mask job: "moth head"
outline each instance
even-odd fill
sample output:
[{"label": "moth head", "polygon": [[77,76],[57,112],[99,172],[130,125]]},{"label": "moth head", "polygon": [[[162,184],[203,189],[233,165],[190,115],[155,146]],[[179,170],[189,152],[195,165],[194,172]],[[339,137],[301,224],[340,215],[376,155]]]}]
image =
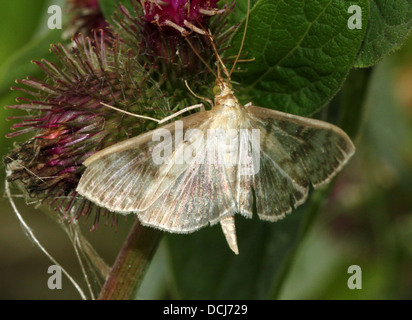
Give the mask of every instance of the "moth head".
[{"label": "moth head", "polygon": [[229,83],[224,82],[217,85],[213,88],[213,92],[215,96],[215,104],[216,106],[235,107],[238,103],[231,86]]},{"label": "moth head", "polygon": [[232,85],[228,82],[220,81],[218,81],[216,85],[213,88],[213,93],[215,97],[224,97],[229,95],[233,95]]},{"label": "moth head", "polygon": [[216,96],[221,96],[226,95],[229,93],[233,93],[232,86],[229,82],[219,81],[218,81],[216,85],[213,88],[213,95]]}]

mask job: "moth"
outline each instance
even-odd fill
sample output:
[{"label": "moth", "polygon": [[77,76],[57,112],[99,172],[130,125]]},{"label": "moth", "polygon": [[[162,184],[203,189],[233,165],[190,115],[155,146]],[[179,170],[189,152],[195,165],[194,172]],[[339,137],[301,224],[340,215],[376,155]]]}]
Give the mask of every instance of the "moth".
[{"label": "moth", "polygon": [[[239,253],[235,228],[235,213],[251,219],[254,206],[260,219],[270,221],[281,219],[306,200],[311,185],[316,188],[328,183],[342,168],[354,153],[355,147],[344,131],[329,123],[256,106],[251,103],[244,105],[240,104],[230,84],[230,77],[242,49],[243,41],[234,65],[229,73],[218,53],[211,36],[204,32],[210,38],[217,60],[216,89],[211,109],[197,112],[180,119],[180,127],[174,121],[157,129],[115,144],[94,154],[84,162],[86,168],[77,187],[77,192],[98,205],[116,213],[126,214],[135,213],[142,224],[173,233],[190,233],[208,225],[220,223],[229,247],[235,254]],[[238,133],[235,138],[230,134],[221,139],[206,141],[199,138],[206,137],[211,130]],[[164,157],[166,161],[157,161],[153,155],[159,147],[173,147]],[[175,161],[189,149],[190,157],[184,161]],[[254,131],[259,133],[256,147],[256,135],[239,133]],[[169,139],[158,139],[165,132],[170,132]],[[231,159],[231,166],[222,160]],[[157,122],[162,123],[168,121],[169,117]],[[201,104],[186,108],[193,109]],[[221,75],[220,68],[225,76]]]}]

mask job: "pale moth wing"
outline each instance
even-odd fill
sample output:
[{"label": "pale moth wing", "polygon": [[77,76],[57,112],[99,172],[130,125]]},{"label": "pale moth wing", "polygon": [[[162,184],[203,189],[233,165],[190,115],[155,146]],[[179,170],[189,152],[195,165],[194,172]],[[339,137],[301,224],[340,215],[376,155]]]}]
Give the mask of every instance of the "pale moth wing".
[{"label": "pale moth wing", "polygon": [[[211,35],[189,23],[184,25],[209,38],[217,60],[217,74],[212,70],[196,51],[197,55],[215,76],[220,93],[216,94],[211,111],[198,112],[178,120],[183,122],[182,130],[176,130],[175,122],[112,146],[96,153],[85,161],[86,168],[76,190],[81,194],[98,205],[119,213],[136,213],[142,223],[167,231],[183,233],[194,231],[206,225],[220,222],[229,247],[237,254],[238,250],[235,228],[234,214],[238,213],[251,218],[255,205],[260,219],[274,221],[281,218],[306,200],[311,185],[315,188],[328,182],[338,172],[354,153],[355,148],[348,136],[339,128],[329,123],[254,106],[250,103],[244,106],[239,103],[230,85],[230,77],[240,56],[245,38],[250,6],[249,0],[243,36],[239,51],[230,73],[220,57]],[[170,148],[177,136],[185,135],[195,129],[197,133],[189,134],[189,138],[174,144],[171,152],[165,157],[168,161],[161,163],[154,161],[153,153],[160,144]],[[237,138],[229,144],[232,151],[227,152],[227,140],[215,140],[204,142],[209,130],[219,130],[230,132],[238,132]],[[151,137],[162,130],[171,132],[171,141],[167,144]],[[187,148],[192,151],[188,161],[176,162]],[[253,130],[259,132],[257,144]],[[168,121],[172,117],[166,117],[162,122]],[[182,114],[185,110],[179,111],[176,115]],[[189,45],[193,48],[189,40],[185,38]],[[180,30],[184,36],[189,34]],[[223,161],[229,159],[230,165]],[[194,109],[196,105],[186,108]],[[221,70],[226,78],[222,77]]]},{"label": "pale moth wing", "polygon": [[[328,182],[342,167],[353,154],[355,149],[350,139],[340,128],[322,121],[297,116],[249,105],[239,107],[242,112],[227,115],[216,109],[197,113],[183,118],[183,136],[191,129],[197,129],[206,138],[208,129],[221,128],[227,129],[234,126],[226,120],[234,116],[237,131],[257,129],[260,133],[260,150],[258,162],[241,163],[242,156],[237,157],[239,162],[234,166],[219,164],[219,155],[213,143],[199,143],[198,137],[194,136],[173,148],[173,154],[169,155],[170,159],[184,148],[192,148],[196,154],[189,163],[177,164],[172,161],[159,165],[153,162],[152,155],[154,147],[162,142],[152,140],[155,130],[114,145],[99,152],[85,161],[87,168],[79,183],[77,191],[93,202],[112,211],[122,213],[136,213],[143,224],[172,232],[183,233],[192,232],[209,224],[214,224],[237,213],[248,217],[252,217],[252,210],[255,200],[258,216],[264,220],[274,221],[281,218],[306,200],[310,184],[316,187]],[[253,149],[253,142],[250,135],[245,135],[246,139],[238,138],[238,151]],[[175,121],[161,128],[170,130],[174,142],[175,134]],[[211,163],[205,163],[206,156],[213,158]],[[252,168],[256,164],[260,168]]]},{"label": "pale moth wing", "polygon": [[302,117],[248,104],[245,108],[251,128],[260,128],[260,170],[250,168],[249,172],[259,172],[254,175],[238,175],[235,193],[240,212],[246,215],[253,209],[253,199],[252,188],[255,194],[257,213],[260,218],[264,220],[275,221],[291,211],[306,200],[310,183],[316,188],[328,182],[346,163],[356,150],[353,143],[343,130],[329,123],[313,119]]},{"label": "pale moth wing", "polygon": [[[143,224],[153,226],[166,231],[180,233],[185,233],[192,232],[210,224],[215,224],[219,222],[224,218],[231,217],[237,212],[237,208],[233,193],[233,185],[235,176],[232,170],[226,167],[222,160],[218,150],[212,140],[204,143],[195,156],[195,161],[176,179],[174,184],[150,207],[145,211],[138,215],[140,220]],[[207,124],[198,129],[206,136],[207,130],[211,127]]]},{"label": "pale moth wing", "polygon": [[[173,150],[173,154],[163,155],[169,160],[161,164],[154,161],[153,152],[160,142],[164,144],[164,149],[168,148],[166,141],[153,140],[154,135],[170,132],[170,143],[175,143],[175,123],[173,122],[160,128],[113,145],[98,152],[87,159],[83,164],[87,167],[82,176],[76,190],[80,194],[100,206],[119,213],[134,213],[146,210],[158,198],[173,185],[178,178],[191,164],[183,161],[179,162],[174,161],[176,154],[182,152],[183,145],[181,144],[175,148],[171,148],[167,150]],[[183,130],[207,125],[209,111],[204,111],[185,117]],[[193,144],[192,148],[201,148],[198,144]],[[186,143],[184,147],[190,147],[190,143]]]}]

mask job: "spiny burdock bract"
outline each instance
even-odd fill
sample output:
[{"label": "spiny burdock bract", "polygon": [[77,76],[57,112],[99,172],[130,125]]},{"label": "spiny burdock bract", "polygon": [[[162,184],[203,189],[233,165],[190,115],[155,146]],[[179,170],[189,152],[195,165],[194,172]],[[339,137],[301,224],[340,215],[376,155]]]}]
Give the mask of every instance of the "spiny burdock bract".
[{"label": "spiny burdock bract", "polygon": [[[12,126],[13,132],[6,136],[10,138],[28,133],[32,136],[29,140],[16,146],[4,159],[8,181],[17,185],[28,201],[44,205],[69,221],[94,214],[92,229],[97,228],[100,216],[106,216],[106,221],[116,225],[118,215],[110,213],[78,195],[75,190],[84,169],[83,161],[94,153],[113,144],[154,128],[155,124],[151,121],[131,117],[102,105],[101,102],[138,114],[161,119],[182,108],[199,102],[183,84],[186,79],[194,91],[201,94],[213,84],[213,77],[179,31],[163,23],[163,17],[172,18],[175,24],[184,27],[184,18],[211,29],[215,37],[219,50],[225,49],[230,33],[226,24],[226,16],[234,5],[227,6],[224,13],[211,18],[200,11],[217,9],[217,1],[190,1],[184,0],[140,1],[132,0],[133,12],[119,5],[114,13],[112,25],[102,30],[94,30],[91,37],[81,34],[75,34],[70,47],[62,44],[52,45],[50,50],[58,57],[58,63],[54,64],[46,60],[34,61],[44,72],[45,78],[41,80],[30,77],[16,82],[21,86],[12,88],[28,94],[29,98],[18,98],[19,104],[7,107],[28,111],[27,115],[10,117],[17,122]],[[200,55],[211,64],[215,61],[208,39],[193,31],[187,38]],[[167,9],[167,15],[162,11]]]}]

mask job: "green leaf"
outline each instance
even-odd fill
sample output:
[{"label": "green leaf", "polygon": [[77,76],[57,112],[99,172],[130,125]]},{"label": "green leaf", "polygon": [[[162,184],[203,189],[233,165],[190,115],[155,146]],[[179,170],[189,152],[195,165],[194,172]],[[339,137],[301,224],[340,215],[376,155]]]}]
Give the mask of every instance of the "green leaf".
[{"label": "green leaf", "polygon": [[[248,6],[248,2],[247,0],[243,0],[241,1],[237,1],[236,4],[233,9],[230,13],[227,18],[228,19],[228,23],[234,25],[234,24],[242,22],[245,16],[246,16]],[[232,4],[233,0],[222,0],[218,2],[218,4],[219,8],[225,6],[223,5],[227,5],[229,6]],[[252,7],[260,0],[250,0],[250,8],[254,8]]]},{"label": "green leaf", "polygon": [[347,133],[349,137],[354,138],[358,135],[358,131],[360,128],[360,124],[363,120],[363,116],[365,100],[367,96],[368,87],[373,68],[366,68],[362,69],[352,69],[348,76],[346,81],[341,91],[341,100],[340,111],[341,113],[339,126]]},{"label": "green leaf", "polygon": [[0,34],[0,39],[2,39],[0,54],[0,66],[3,66],[4,61],[15,51],[32,39],[32,38],[37,32],[42,22],[47,25],[47,21],[42,21],[41,18],[47,11],[48,0],[40,0],[29,2],[26,0],[15,0],[13,1],[0,1],[0,19],[1,23]]},{"label": "green leaf", "polygon": [[[363,12],[363,26],[367,23],[368,1],[321,0],[308,2],[303,0],[290,1],[272,0],[259,0],[250,12],[248,28],[243,52],[247,52],[249,57],[255,57],[255,62],[239,65],[245,72],[234,74],[233,78],[240,83],[238,91],[242,96],[242,102],[252,101],[256,105],[305,116],[313,114],[329,102],[341,87],[346,76],[353,65],[364,36],[365,30],[361,29],[348,29],[348,20],[352,14],[348,14],[348,7],[353,4],[359,5]],[[232,38],[231,49],[227,51],[228,56],[236,54],[241,42],[243,31],[242,24]]]},{"label": "green leaf", "polygon": [[1,69],[0,80],[0,97],[10,91],[10,86],[15,85],[15,80],[25,78],[29,75],[35,77],[43,74],[39,67],[31,63],[32,60],[38,60],[45,59],[49,61],[57,61],[56,56],[50,52],[50,44],[61,42],[61,30],[51,30],[42,37],[34,39],[12,55],[3,65]]},{"label": "green leaf", "polygon": [[370,17],[364,42],[362,46],[356,63],[356,67],[368,67],[375,64],[389,54],[400,48],[405,41],[412,28],[412,0],[370,0]]},{"label": "green leaf", "polygon": [[120,6],[118,5],[120,4],[131,11],[132,12],[134,12],[134,9],[132,3],[131,5],[131,0],[99,0],[99,4],[102,12],[106,20],[110,22],[112,21],[112,17],[114,12],[116,11],[116,7]]},{"label": "green leaf", "polygon": [[236,220],[236,227],[239,245],[239,255],[236,255],[228,248],[220,226],[206,228],[189,235],[179,235],[167,234],[172,270],[179,298],[186,299],[259,299],[276,298],[282,285],[291,261],[292,255],[303,238],[326,197],[328,190],[318,190],[309,203],[294,212],[281,221],[274,223],[258,220],[255,214],[255,219],[249,220],[237,215]]}]

